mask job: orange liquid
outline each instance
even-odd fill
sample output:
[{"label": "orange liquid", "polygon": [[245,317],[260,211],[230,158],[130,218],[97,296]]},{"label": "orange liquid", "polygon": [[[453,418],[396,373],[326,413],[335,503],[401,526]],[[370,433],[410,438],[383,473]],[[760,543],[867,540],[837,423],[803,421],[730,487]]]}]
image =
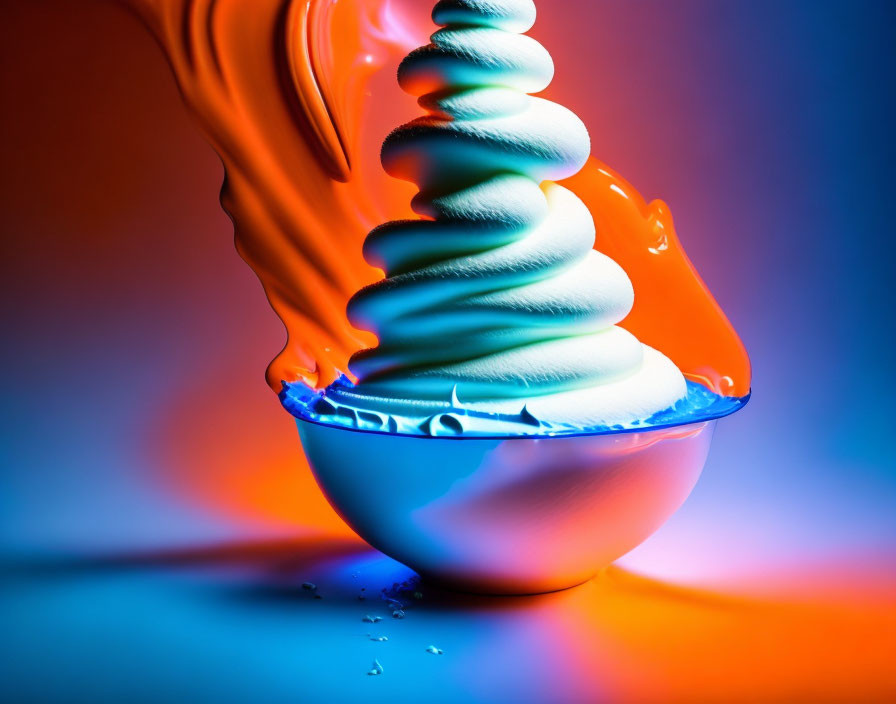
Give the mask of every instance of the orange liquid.
[{"label": "orange liquid", "polygon": [[[172,67],[182,95],[223,162],[227,174],[220,200],[235,224],[236,248],[260,279],[270,303],[286,327],[287,344],[267,369],[267,381],[276,392],[286,380],[324,387],[345,370],[351,353],[376,343],[372,335],[353,329],[345,318],[345,304],[355,291],[383,275],[363,262],[360,247],[369,229],[387,220],[410,216],[411,186],[387,177],[378,162],[379,146],[388,129],[379,123],[394,111],[393,127],[420,114],[383,66],[394,67],[409,49],[424,43],[431,29],[422,11],[416,28],[397,16],[388,0],[252,0],[129,0],[158,39]],[[647,204],[630,184],[593,158],[581,173],[563,183],[585,201],[594,216],[598,232],[596,248],[615,259],[633,279],[636,307],[622,324],[643,341],[667,354],[688,376],[725,395],[745,395],[750,389],[750,364],[739,338],[688,260],[676,236],[666,205],[658,201]]]}]

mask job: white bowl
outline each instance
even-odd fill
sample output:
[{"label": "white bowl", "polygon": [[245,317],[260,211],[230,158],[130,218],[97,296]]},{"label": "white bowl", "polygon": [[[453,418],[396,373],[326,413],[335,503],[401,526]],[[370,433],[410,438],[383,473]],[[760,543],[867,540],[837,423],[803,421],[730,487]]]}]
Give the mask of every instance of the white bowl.
[{"label": "white bowl", "polygon": [[558,436],[486,438],[422,437],[353,429],[297,418],[302,444],[317,482],[336,511],[369,544],[425,577],[464,591],[507,594],[541,593],[574,586],[590,579],[595,573],[645,540],[675,512],[689,495],[704,466],[716,420],[641,431]]}]

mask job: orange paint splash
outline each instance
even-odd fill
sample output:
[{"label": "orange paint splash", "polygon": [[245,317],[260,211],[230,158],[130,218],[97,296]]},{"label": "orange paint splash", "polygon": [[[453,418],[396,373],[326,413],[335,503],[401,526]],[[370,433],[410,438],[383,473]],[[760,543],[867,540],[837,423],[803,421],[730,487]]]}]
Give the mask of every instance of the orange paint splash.
[{"label": "orange paint splash", "polygon": [[743,396],[750,392],[751,368],[746,351],[737,334],[689,260],[676,234],[668,205],[657,199],[648,204],[629,182],[593,157],[581,172],[563,183],[583,200],[594,217],[597,234],[595,248],[618,262],[629,275],[635,292],[635,303],[630,315],[620,324],[644,343],[662,351],[692,380],[701,383],[720,395]]},{"label": "orange paint splash", "polygon": [[266,373],[269,384],[278,392],[282,381],[302,380],[322,387],[333,380],[353,352],[374,342],[368,334],[352,329],[345,318],[345,302],[360,287],[378,278],[376,272],[362,261],[360,245],[367,231],[386,217],[394,190],[377,191],[366,183],[361,144],[367,82],[391,49],[371,2],[284,2],[280,0],[134,0],[132,5],[153,32],[167,56],[184,99],[223,162],[226,176],[220,200],[234,222],[238,252],[258,275],[270,303],[287,328],[286,345]]},{"label": "orange paint splash", "polygon": [[[432,27],[421,24],[427,18],[421,9],[419,27],[411,28],[386,0],[128,0],[163,46],[184,98],[225,165],[226,177],[221,200],[235,224],[237,250],[259,277],[269,301],[287,329],[287,344],[267,369],[267,382],[278,392],[283,381],[301,380],[318,387],[326,386],[345,370],[351,353],[375,343],[371,335],[351,328],[345,316],[345,304],[356,290],[380,277],[360,256],[363,239],[372,227],[388,220],[410,217],[410,185],[386,177],[378,162],[379,146],[388,129],[420,113],[400,92],[392,70],[409,49],[424,43]],[[666,206],[657,200],[649,204],[623,179],[593,158],[581,173],[564,183],[585,201],[595,217],[598,233],[596,247],[617,261],[633,279],[636,306],[623,324],[644,342],[666,353],[688,376],[725,395],[744,395],[750,391],[750,365],[741,342],[688,260],[676,236]],[[382,125],[393,110],[395,119]]]}]

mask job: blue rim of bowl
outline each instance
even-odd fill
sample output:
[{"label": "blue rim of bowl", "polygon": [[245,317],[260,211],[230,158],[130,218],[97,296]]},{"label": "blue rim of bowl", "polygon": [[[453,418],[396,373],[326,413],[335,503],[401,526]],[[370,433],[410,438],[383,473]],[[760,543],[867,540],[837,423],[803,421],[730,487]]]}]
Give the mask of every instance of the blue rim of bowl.
[{"label": "blue rim of bowl", "polygon": [[[313,418],[296,415],[287,404],[286,399],[290,387],[300,385],[309,388],[300,382],[288,383],[283,381],[283,389],[278,396],[285,409],[295,419],[309,424],[363,434],[372,434],[423,440],[450,440],[459,441],[482,440],[527,440],[620,435],[636,433],[644,433],[681,427],[718,420],[736,413],[746,406],[752,396],[752,389],[744,396],[740,397],[715,395],[721,402],[718,409],[712,410],[715,403],[710,407],[673,421],[619,428],[603,428],[591,430],[546,432],[529,434],[463,435],[431,435],[352,427],[344,424],[327,422]],[[707,390],[704,386],[695,382],[689,382],[689,388],[693,384]],[[316,391],[315,396],[322,396],[324,391]]]}]

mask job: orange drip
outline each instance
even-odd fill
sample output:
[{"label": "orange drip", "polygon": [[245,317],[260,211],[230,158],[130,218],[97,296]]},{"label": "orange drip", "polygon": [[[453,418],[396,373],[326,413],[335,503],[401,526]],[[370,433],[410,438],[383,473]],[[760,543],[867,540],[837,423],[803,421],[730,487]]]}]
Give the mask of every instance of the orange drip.
[{"label": "orange drip", "polygon": [[658,199],[647,203],[634,187],[604,164],[592,157],[580,173],[562,183],[584,201],[593,215],[597,232],[595,248],[618,262],[631,278],[635,294],[635,306],[621,325],[645,343],[663,352],[692,380],[700,382],[721,395],[743,396],[750,392],[751,368],[746,351],[737,334],[689,260],[676,233],[668,206]]},{"label": "orange drip", "polygon": [[[270,303],[286,327],[287,344],[267,369],[267,382],[278,392],[283,381],[301,380],[321,388],[346,368],[351,353],[376,343],[371,335],[351,328],[344,308],[351,294],[380,275],[362,261],[361,244],[370,228],[387,220],[409,216],[410,186],[388,178],[378,163],[379,145],[387,131],[372,124],[406,101],[393,78],[378,88],[376,79],[384,66],[393,67],[410,48],[424,43],[430,27],[408,28],[385,0],[129,0],[166,52],[184,99],[224,163],[226,177],[220,200],[235,224],[237,250],[260,279]],[[648,205],[629,184],[593,159],[580,174],[564,182],[592,209],[598,232],[596,247],[620,263],[633,280],[637,303],[623,325],[646,343],[668,354],[688,376],[723,394],[745,395],[750,389],[750,364],[738,337],[684,254],[665,205],[657,200]],[[397,110],[392,127],[420,113],[409,102],[405,111]]]}]

